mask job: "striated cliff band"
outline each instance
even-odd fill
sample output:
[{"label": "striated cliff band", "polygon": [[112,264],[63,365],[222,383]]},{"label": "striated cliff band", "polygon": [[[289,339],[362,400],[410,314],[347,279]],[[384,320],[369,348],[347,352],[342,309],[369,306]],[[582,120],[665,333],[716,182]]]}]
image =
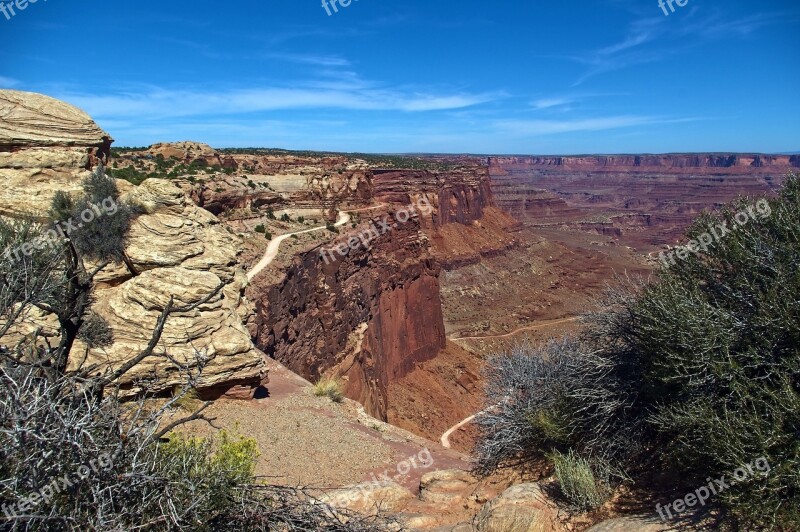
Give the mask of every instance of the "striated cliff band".
[{"label": "striated cliff band", "polygon": [[800,156],[753,154],[670,154],[666,155],[642,155],[551,157],[490,157],[488,165],[498,205],[519,219],[535,225],[551,225],[568,224],[584,231],[607,236],[623,237],[636,246],[651,246],[672,243],[681,236],[686,226],[703,210],[718,207],[741,195],[753,196],[771,192],[782,183],[787,172],[800,167]]}]

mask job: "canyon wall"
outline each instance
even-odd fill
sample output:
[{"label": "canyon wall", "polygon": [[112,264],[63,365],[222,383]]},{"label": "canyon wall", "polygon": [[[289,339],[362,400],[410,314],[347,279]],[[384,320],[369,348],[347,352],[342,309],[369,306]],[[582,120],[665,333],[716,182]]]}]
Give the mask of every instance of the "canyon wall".
[{"label": "canyon wall", "polygon": [[[266,275],[256,276],[247,296],[256,303],[256,314],[249,326],[258,347],[310,381],[331,375],[344,378],[347,396],[362,403],[372,415],[386,420],[389,384],[405,378],[420,364],[436,357],[447,345],[438,279],[443,265],[452,267],[462,253],[479,262],[481,255],[504,249],[514,241],[502,228],[502,223],[514,224],[495,209],[487,168],[473,167],[444,172],[417,170],[373,170],[370,177],[378,210],[358,213],[360,223],[329,244],[316,246],[294,257],[290,266],[277,277]],[[393,222],[390,230],[364,244],[352,245],[355,238],[379,219]],[[347,253],[320,253],[341,243],[348,243]],[[403,223],[398,213],[411,210],[413,217]],[[457,249],[461,241],[470,243],[463,249]]]},{"label": "canyon wall", "polygon": [[421,227],[430,240],[432,253],[445,269],[450,270],[479,262],[484,257],[495,256],[519,245],[510,233],[518,226],[517,221],[496,206],[491,180],[486,167],[473,162],[447,171],[435,172],[419,170],[374,170],[373,181],[376,200],[396,204],[414,203],[423,198],[431,204],[432,210],[429,215],[421,217]]},{"label": "canyon wall", "polygon": [[477,166],[450,172],[434,172],[423,170],[373,170],[374,194],[376,201],[402,205],[414,203],[420,196],[430,200],[434,210],[422,220],[423,228],[439,228],[451,223],[468,225],[482,218],[486,207],[494,205],[489,177],[485,169]]},{"label": "canyon wall", "polygon": [[322,250],[350,240],[351,236],[367,230],[369,221],[344,234],[335,242],[316,247],[294,258],[291,265],[276,282],[270,283],[263,277],[256,277],[247,294],[257,307],[251,328],[256,344],[268,354],[299,374],[311,380],[327,374],[342,377],[346,384],[346,395],[362,403],[373,416],[386,419],[388,384],[408,374],[416,364],[434,358],[445,345],[444,327],[439,292],[439,264],[429,255],[427,238],[420,232],[418,220],[410,220],[365,245],[350,246],[346,254],[331,253],[321,254]]},{"label": "canyon wall", "polygon": [[671,155],[636,155],[557,157],[490,157],[489,170],[498,205],[526,223],[536,225],[568,224],[586,231],[608,236],[629,237],[636,244],[660,245],[680,238],[687,225],[703,211],[719,207],[741,196],[758,196],[775,192],[788,172],[800,168],[800,157],[786,155],[741,154],[675,154]]}]

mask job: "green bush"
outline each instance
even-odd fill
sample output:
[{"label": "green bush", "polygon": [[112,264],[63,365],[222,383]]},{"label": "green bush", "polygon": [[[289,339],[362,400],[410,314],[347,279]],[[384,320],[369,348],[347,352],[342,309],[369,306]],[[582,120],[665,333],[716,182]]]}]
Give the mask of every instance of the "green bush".
[{"label": "green bush", "polygon": [[[73,203],[62,194],[56,194],[51,205],[51,215],[55,221],[64,222],[70,219],[79,226],[68,235],[77,249],[84,256],[97,260],[124,261],[127,235],[135,213],[128,205],[119,201],[119,194],[115,180],[107,176],[103,168],[99,167],[83,183],[84,197]],[[72,213],[66,217],[62,216],[72,203]],[[83,219],[83,215],[91,215],[91,220]]]},{"label": "green bush", "polygon": [[257,233],[266,233],[266,228],[264,224],[259,224],[255,227],[254,231]]}]

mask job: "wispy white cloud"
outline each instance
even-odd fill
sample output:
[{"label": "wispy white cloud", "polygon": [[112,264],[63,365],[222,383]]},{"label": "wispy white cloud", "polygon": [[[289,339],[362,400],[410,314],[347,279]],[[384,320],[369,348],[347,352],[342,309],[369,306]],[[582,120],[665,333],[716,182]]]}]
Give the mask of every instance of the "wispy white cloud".
[{"label": "wispy white cloud", "polygon": [[309,85],[299,84],[293,87],[258,87],[242,89],[222,90],[171,89],[152,87],[101,94],[65,91],[57,96],[82,108],[94,117],[110,119],[135,118],[149,120],[179,117],[201,117],[244,114],[269,111],[313,109],[420,112],[459,109],[486,103],[503,97],[502,92],[478,93],[458,92],[447,94],[382,87],[377,84],[353,79],[328,82],[321,80]]},{"label": "wispy white cloud", "polygon": [[623,96],[627,96],[627,93],[599,93],[577,92],[571,91],[564,94],[561,94],[537,98],[530,102],[530,106],[536,111],[553,110],[560,112],[570,111],[582,106],[584,102],[595,99],[604,97]]},{"label": "wispy white cloud", "polygon": [[499,120],[492,123],[493,128],[504,133],[519,136],[534,136],[581,132],[590,132],[652,125],[688,122],[702,120],[702,118],[675,118],[644,116],[629,116],[623,115],[605,117],[568,120]]},{"label": "wispy white cloud", "polygon": [[570,97],[551,97],[549,98],[541,98],[533,101],[531,104],[532,107],[537,110],[549,109],[557,107],[561,107],[566,106],[574,102],[577,99]]},{"label": "wispy white cloud", "polygon": [[22,83],[20,81],[9,77],[0,76],[0,88],[13,88],[18,86]]},{"label": "wispy white cloud", "polygon": [[333,55],[305,54],[279,53],[269,53],[266,57],[284,61],[305,64],[327,67],[343,67],[350,66],[351,62],[342,57]]},{"label": "wispy white cloud", "polygon": [[664,17],[659,15],[640,17],[631,23],[624,38],[620,41],[588,52],[582,55],[571,55],[569,59],[587,66],[587,71],[573,84],[576,86],[595,76],[636,65],[660,61],[671,55],[699,46],[711,40],[746,37],[766,27],[781,23],[789,23],[800,19],[800,11],[796,10],[767,12],[759,13],[740,18],[730,18],[724,13],[718,10],[703,10],[693,7],[669,17]]}]

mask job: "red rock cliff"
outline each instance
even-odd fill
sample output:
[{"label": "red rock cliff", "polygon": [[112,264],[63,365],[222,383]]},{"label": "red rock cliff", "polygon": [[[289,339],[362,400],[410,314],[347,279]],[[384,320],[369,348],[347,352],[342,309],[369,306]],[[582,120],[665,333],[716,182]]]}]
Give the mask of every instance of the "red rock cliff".
[{"label": "red rock cliff", "polygon": [[[279,281],[271,285],[257,277],[248,295],[256,304],[256,315],[251,327],[256,345],[294,371],[313,381],[326,373],[344,377],[347,396],[360,402],[374,416],[385,419],[387,410],[386,394],[389,382],[405,377],[418,363],[434,358],[445,345],[444,325],[439,290],[439,264],[429,255],[427,238],[419,231],[418,220],[412,220],[402,224],[364,246],[351,247],[344,256],[334,252],[321,256],[322,248],[329,249],[330,244],[315,248],[297,257]],[[365,222],[351,232],[340,237],[340,243],[366,229],[370,222]]]}]

